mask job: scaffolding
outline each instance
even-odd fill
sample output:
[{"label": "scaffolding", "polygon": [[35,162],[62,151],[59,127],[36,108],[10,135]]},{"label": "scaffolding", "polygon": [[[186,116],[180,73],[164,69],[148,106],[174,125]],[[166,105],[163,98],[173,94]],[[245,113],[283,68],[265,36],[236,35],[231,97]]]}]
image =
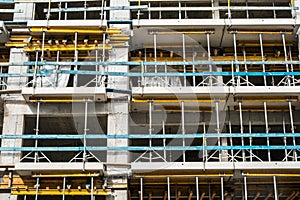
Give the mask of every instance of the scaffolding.
[{"label": "scaffolding", "polygon": [[[15,0],[0,2],[4,22],[0,24],[0,32],[7,29],[4,40],[0,34],[0,90],[4,112],[3,132],[0,136],[2,143],[0,149],[2,160],[18,159],[11,164],[1,163],[3,173],[0,187],[4,193],[26,199],[45,199],[55,196],[64,199],[82,197],[86,199],[162,199],[166,200],[193,199],[281,199],[292,200],[298,198],[300,134],[297,130],[299,110],[300,61],[298,19],[299,2],[286,0],[261,2],[248,0],[242,1],[221,0],[193,1],[131,0],[125,3],[120,1],[118,5],[108,0],[69,1],[51,0]],[[7,125],[9,120],[22,121],[21,131]],[[26,5],[32,5],[32,14],[27,14]]]}]

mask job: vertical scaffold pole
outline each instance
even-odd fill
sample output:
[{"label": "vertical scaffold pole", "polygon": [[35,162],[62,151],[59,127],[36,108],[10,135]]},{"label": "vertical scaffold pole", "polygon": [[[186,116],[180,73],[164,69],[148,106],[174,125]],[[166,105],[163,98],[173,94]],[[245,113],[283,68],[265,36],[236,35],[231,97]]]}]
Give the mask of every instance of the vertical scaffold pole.
[{"label": "vertical scaffold pole", "polygon": [[[243,56],[245,64],[244,66],[245,68],[245,72],[248,72],[248,68],[246,63],[247,59],[246,54],[246,50],[244,46],[243,49]],[[246,77],[246,85],[249,86],[249,78],[247,74]]]},{"label": "vertical scaffold pole", "polygon": [[[295,132],[294,122],[293,118],[292,107],[292,101],[290,100],[288,100],[289,108],[290,121],[291,125],[291,131],[293,135]],[[297,156],[298,158],[297,154],[297,150],[295,148],[293,151],[294,160],[297,161]],[[296,140],[294,136],[293,139],[293,145],[296,146]]]},{"label": "vertical scaffold pole", "polygon": [[167,188],[168,192],[167,190],[168,194],[168,200],[171,200],[171,196],[170,185],[170,178],[168,175],[167,180]]},{"label": "vertical scaffold pole", "polygon": [[36,188],[35,200],[38,200],[39,184],[39,177],[37,177]]},{"label": "vertical scaffold pole", "polygon": [[58,5],[59,11],[58,21],[59,20],[61,20],[61,14],[62,2],[60,1]]},{"label": "vertical scaffold pole", "polygon": [[44,59],[44,55],[45,41],[45,34],[46,34],[44,30],[42,33],[42,46],[41,57],[41,61],[42,63]]},{"label": "vertical scaffold pole", "polygon": [[[282,41],[284,49],[284,54],[286,63],[288,60],[287,49],[286,48],[285,33],[281,33],[282,37]],[[287,81],[289,87],[291,85],[290,78],[291,77],[287,76]],[[286,72],[289,72],[289,66],[290,65],[286,64]]]},{"label": "vertical scaffold pole", "polygon": [[[264,61],[264,55],[263,44],[262,33],[259,34],[260,43],[261,53],[262,61]],[[267,82],[266,75],[264,75],[263,79],[264,77],[264,86],[267,86]],[[264,74],[265,72],[265,64],[262,64],[263,70]]]},{"label": "vertical scaffold pole", "polygon": [[[196,53],[193,45],[193,54],[192,59],[193,63],[195,62]],[[196,78],[197,77],[193,76],[193,87],[197,86],[196,85]],[[195,73],[195,65],[193,64],[192,67],[192,72]]]},{"label": "vertical scaffold pole", "polygon": [[245,198],[243,199],[247,200],[248,199],[247,188],[247,178],[248,177],[244,176],[244,194]]},{"label": "vertical scaffold pole", "polygon": [[94,178],[95,177],[91,176],[91,200],[94,200]]},{"label": "vertical scaffold pole", "polygon": [[[252,134],[252,121],[251,116],[252,114],[250,110],[249,113],[249,133]],[[250,149],[250,162],[254,161],[252,159],[253,156],[252,153],[252,149]],[[253,138],[251,137],[249,137],[249,145],[252,146],[253,140]]]},{"label": "vertical scaffold pole", "polygon": [[[167,159],[166,156],[166,138],[164,138],[163,141],[164,150],[163,155],[164,153],[164,159],[166,160]],[[162,126],[163,136],[165,136],[165,120],[162,121]]]},{"label": "vertical scaffold pole", "polygon": [[[246,12],[246,16],[248,20],[249,18],[249,10],[247,8]],[[248,7],[248,0],[246,0],[246,7]]]},{"label": "vertical scaffold pole", "polygon": [[[216,112],[216,128],[218,136],[218,145],[219,147],[221,146],[220,135],[219,137],[220,133],[220,129],[219,116],[219,100],[215,100]],[[219,160],[221,163],[222,159],[221,159],[222,157],[221,150],[219,150]]]},{"label": "vertical scaffold pole", "polygon": [[[269,134],[268,117],[267,112],[267,103],[268,102],[264,101],[264,108],[265,124],[265,128],[266,134]],[[271,159],[271,156],[270,149],[268,149],[268,160],[270,163]],[[267,146],[270,146],[270,143],[269,136],[267,136]]]},{"label": "vertical scaffold pole", "polygon": [[[68,3],[66,1],[65,3],[65,9],[69,8],[68,7]],[[63,13],[65,14],[65,19],[63,20],[67,20],[67,12]]]},{"label": "vertical scaffold pole", "polygon": [[88,120],[87,117],[88,119],[88,101],[86,98],[85,103],[84,119],[84,143],[83,141],[84,145],[83,160],[83,172],[85,169],[85,163],[87,159],[87,153],[86,149],[87,145],[87,137],[86,139],[88,130],[87,124]]},{"label": "vertical scaffold pole", "polygon": [[[293,47],[289,46],[289,60],[292,62],[293,61],[292,54],[292,48]],[[293,74],[292,76],[292,81],[294,87],[295,85],[295,79]],[[291,65],[291,72],[294,72],[294,67],[292,63]]]},{"label": "vertical scaffold pole", "polygon": [[196,200],[199,200],[199,177],[196,177]]},{"label": "vertical scaffold pole", "polygon": [[[229,128],[229,133],[232,134],[232,126],[231,121],[230,119],[228,123],[230,124],[228,124]],[[234,162],[234,156],[233,149],[231,149],[231,152],[232,162]],[[233,140],[231,136],[230,139],[230,146],[233,146]],[[230,111],[229,112],[230,114]]]},{"label": "vertical scaffold pole", "polygon": [[273,176],[274,192],[274,200],[278,200],[278,196],[277,185],[276,176]]},{"label": "vertical scaffold pole", "polygon": [[[207,39],[207,53],[208,61],[211,61],[211,55],[210,50],[211,52],[210,47],[210,33],[206,33]],[[212,78],[210,74],[209,77],[209,86],[212,86]],[[212,66],[213,65],[209,64],[209,72],[212,72]]]},{"label": "vertical scaffold pole", "polygon": [[[236,34],[236,33],[235,31],[233,34],[234,49],[234,60],[237,61],[238,61],[237,50]],[[237,79],[237,86],[240,86],[240,76],[238,76]],[[237,72],[239,72],[239,65],[236,65],[235,70]]]},{"label": "vertical scaffold pole", "polygon": [[[185,112],[184,105],[184,101],[181,101],[181,121],[182,131],[182,135],[185,135]],[[186,159],[185,150],[183,150],[183,162],[186,162]],[[184,149],[185,146],[185,139],[184,137],[182,143]]]},{"label": "vertical scaffold pole", "polygon": [[[238,102],[239,107],[239,111],[240,125],[240,131],[242,135],[244,132],[243,123],[242,108],[242,102],[240,99]],[[242,159],[244,163],[245,161],[245,151],[243,148],[242,152]],[[244,137],[241,137],[241,142],[243,147],[244,147]]]},{"label": "vertical scaffold pole", "polygon": [[[183,62],[186,62],[186,50],[185,39],[185,35],[183,32],[182,37],[182,44],[183,58]],[[186,82],[187,84],[186,77],[187,76],[182,77],[184,78],[184,85],[186,88]],[[183,65],[183,68],[185,74],[186,72],[186,65]]]},{"label": "vertical scaffold pole", "polygon": [[[285,158],[284,158],[287,163],[288,161],[288,154],[286,146],[287,146],[287,137],[283,137],[283,141],[285,146]],[[283,113],[283,133],[286,134],[286,127],[285,120],[284,111]]]},{"label": "vertical scaffold pole", "polygon": [[66,177],[63,177],[63,187],[62,196],[62,200],[65,200],[65,189],[66,181]]},{"label": "vertical scaffold pole", "polygon": [[87,14],[87,3],[88,2],[84,1],[84,20],[86,20]]},{"label": "vertical scaffold pole", "polygon": [[221,200],[224,200],[224,177],[221,177]]},{"label": "vertical scaffold pole", "polygon": [[[152,100],[149,100],[149,136],[150,134],[149,142],[149,146],[151,149],[152,145],[152,139],[151,137],[153,129],[152,124],[152,111],[153,105],[151,104],[153,104]],[[152,162],[152,153],[150,149],[149,154],[149,161]]]},{"label": "vertical scaffold pole", "polygon": [[143,177],[140,177],[140,200],[143,200]]},{"label": "vertical scaffold pole", "polygon": [[[36,122],[35,135],[37,136],[39,133],[39,126],[40,110],[40,102],[38,99],[37,104],[37,111]],[[34,156],[34,163],[38,162],[38,153],[39,152],[35,151]],[[38,146],[38,139],[35,139],[35,148],[39,147]]]},{"label": "vertical scaffold pole", "polygon": [[153,35],[154,50],[154,55],[155,69],[155,73],[157,73],[157,63],[156,65],[157,59],[157,35],[155,32]]},{"label": "vertical scaffold pole", "polygon": [[[74,56],[74,61],[77,62],[78,62],[78,53],[77,48],[78,36],[78,32],[75,32],[75,37],[74,52],[75,55]],[[77,87],[77,82],[78,76],[76,73],[74,76],[73,87]],[[79,70],[78,69],[78,65],[76,64],[74,68],[75,71]]]},{"label": "vertical scaffold pole", "polygon": [[[95,71],[98,72],[99,72],[98,57],[98,51],[96,48],[95,53],[95,60],[97,64],[95,66]],[[95,86],[98,87],[98,81],[99,79],[98,74],[96,75]]]},{"label": "vertical scaffold pole", "polygon": [[36,57],[34,69],[33,83],[33,87],[34,89],[37,85],[37,76],[38,68],[39,68],[37,64],[38,62],[38,51],[36,51]]},{"label": "vertical scaffold pole", "polygon": [[[57,87],[58,85],[59,74],[57,73],[56,73],[54,85]],[[57,54],[57,56],[56,61],[59,62],[60,56],[60,52],[58,49]],[[59,65],[56,65],[56,70],[60,69],[59,68]]]}]

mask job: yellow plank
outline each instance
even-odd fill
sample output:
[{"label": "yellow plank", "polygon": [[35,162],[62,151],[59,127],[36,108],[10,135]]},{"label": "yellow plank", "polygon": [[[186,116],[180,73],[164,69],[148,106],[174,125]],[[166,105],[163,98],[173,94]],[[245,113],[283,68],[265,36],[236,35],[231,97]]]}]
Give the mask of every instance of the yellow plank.
[{"label": "yellow plank", "polygon": [[[98,50],[103,50],[103,48],[107,50],[111,49],[113,47],[110,45],[105,45],[104,47],[101,45],[96,46],[94,45],[87,45],[89,46],[83,45],[78,45],[76,49],[79,51],[87,51]],[[75,46],[74,45],[60,46],[53,46],[46,45],[45,44],[44,51],[73,51],[75,50]],[[42,48],[38,46],[34,45],[35,46],[25,47],[24,50],[26,52],[31,52],[38,51],[42,51]]]},{"label": "yellow plank", "polygon": [[110,34],[120,34],[121,32],[121,30],[116,28],[109,28],[105,30],[95,29],[79,29],[73,28],[75,29],[69,28],[46,28],[43,27],[39,28],[30,28],[30,31],[33,33],[39,33],[43,32],[50,33],[76,33],[76,32],[80,34],[80,33],[87,34],[101,34],[105,32],[105,33]]},{"label": "yellow plank", "polygon": [[[82,189],[81,190],[75,189],[66,189],[64,192],[65,195],[91,195],[91,191],[90,190]],[[39,189],[38,191],[38,195],[63,195],[63,190],[61,189]],[[13,189],[11,193],[13,195],[36,195],[36,189],[32,188],[34,189],[30,189],[26,190],[22,189],[16,190],[18,189]],[[96,190],[94,190],[93,194],[96,195],[101,196],[99,195],[104,196],[111,195],[111,190],[107,189],[108,190],[98,189]]]},{"label": "yellow plank", "polygon": [[35,178],[40,177],[45,177],[49,178],[54,177],[99,177],[100,175],[100,173],[91,173],[89,174],[45,174],[37,175],[33,175],[31,176]]}]

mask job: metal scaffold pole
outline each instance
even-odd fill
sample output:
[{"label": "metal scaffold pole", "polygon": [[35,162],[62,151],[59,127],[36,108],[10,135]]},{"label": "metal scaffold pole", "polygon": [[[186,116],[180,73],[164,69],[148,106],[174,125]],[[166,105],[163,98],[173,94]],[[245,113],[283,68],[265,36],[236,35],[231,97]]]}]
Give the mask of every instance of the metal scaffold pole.
[{"label": "metal scaffold pole", "polygon": [[[184,102],[185,101],[181,101],[181,121],[182,131],[182,135],[185,135],[186,130],[185,129],[185,112],[184,105],[185,107]],[[185,150],[183,150],[183,162],[186,162],[186,157]],[[183,149],[185,146],[185,138],[183,138],[182,143]]]}]

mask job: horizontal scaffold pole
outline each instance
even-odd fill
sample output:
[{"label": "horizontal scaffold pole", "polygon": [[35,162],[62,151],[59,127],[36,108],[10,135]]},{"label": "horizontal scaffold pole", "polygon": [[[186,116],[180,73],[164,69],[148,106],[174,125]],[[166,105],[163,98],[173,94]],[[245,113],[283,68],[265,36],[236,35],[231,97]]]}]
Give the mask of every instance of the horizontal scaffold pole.
[{"label": "horizontal scaffold pole", "polygon": [[197,65],[201,66],[202,65],[246,65],[244,64],[251,65],[282,65],[291,64],[295,65],[300,64],[300,60],[290,61],[214,61],[200,60],[202,61],[198,61],[182,62],[184,61],[173,62],[169,61],[165,62],[141,62],[127,61],[105,62],[84,61],[76,62],[63,62],[65,61],[57,62],[52,61],[40,62],[29,61],[23,62],[0,62],[0,66],[36,66],[34,65],[41,66],[47,65],[60,66],[68,66],[72,65],[83,66],[91,66],[100,65],[104,66],[113,65],[117,65],[124,66],[122,65],[139,66],[156,66],[154,65],[160,66],[158,65],[165,66],[170,66]]},{"label": "horizontal scaffold pole", "polygon": [[51,74],[62,74],[85,75],[99,75],[116,76],[139,77],[143,76],[148,77],[166,76],[169,77],[176,77],[183,76],[181,77],[192,76],[246,76],[298,76],[300,75],[300,71],[298,72],[206,72],[208,71],[200,72],[156,72],[158,73],[150,72],[102,72],[82,70],[48,70],[44,69],[42,70],[38,70],[38,73],[36,74],[33,73],[33,70],[29,70],[30,73],[20,74],[14,74],[4,73],[0,74],[0,77],[21,77],[44,76],[51,76]]},{"label": "horizontal scaffold pole", "polygon": [[164,146],[151,146],[153,147],[145,146],[130,146],[118,147],[96,146],[90,146],[82,147],[84,146],[68,147],[0,147],[0,151],[55,151],[59,152],[68,151],[82,151],[85,149],[89,151],[160,151],[164,150],[173,151],[191,151],[214,150],[239,150],[243,149],[248,150],[271,150],[300,149],[300,145],[296,145],[294,146],[290,145],[288,146],[278,145],[266,146],[268,145],[244,146],[236,145],[238,146]]},{"label": "horizontal scaffold pole", "polygon": [[[239,138],[243,137],[247,138],[250,137],[257,138],[264,137],[262,138],[269,137],[300,137],[300,133],[231,133],[233,134],[227,133],[218,134],[216,133],[207,133],[205,134],[199,133],[195,134],[151,134],[153,135],[145,134],[116,135],[96,134],[87,134],[86,137],[88,139],[174,139],[179,138],[177,139],[187,138],[191,139],[196,138],[228,138],[232,137],[233,138],[237,137]],[[45,135],[39,134],[41,135],[31,135],[27,134],[21,135],[7,135],[3,134],[5,135],[0,135],[0,139],[84,139],[84,134],[72,135],[63,135],[57,134]]]}]

